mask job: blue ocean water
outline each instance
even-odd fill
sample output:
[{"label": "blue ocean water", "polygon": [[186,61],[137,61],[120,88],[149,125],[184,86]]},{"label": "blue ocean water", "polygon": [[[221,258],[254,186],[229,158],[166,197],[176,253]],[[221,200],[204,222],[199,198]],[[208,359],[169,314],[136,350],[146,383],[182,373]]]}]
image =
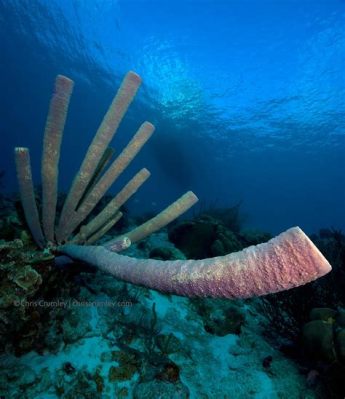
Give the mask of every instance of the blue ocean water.
[{"label": "blue ocean water", "polygon": [[30,146],[35,179],[38,183],[43,130],[55,76],[62,73],[74,80],[75,85],[63,143],[60,171],[60,188],[67,190],[89,144],[124,74],[131,69],[142,76],[144,83],[116,137],[115,149],[122,147],[145,119],[157,125],[154,136],[118,184],[145,165],[153,174],[131,204],[133,212],[158,211],[187,190],[193,190],[204,205],[230,206],[241,201],[248,225],[275,233],[297,224],[309,233],[323,227],[345,228],[344,208],[345,200],[345,2],[340,0],[279,0],[273,1],[245,0],[212,1],[208,0],[178,1],[46,0],[0,0],[0,76],[1,100],[0,113],[1,145],[0,168],[5,170],[5,187],[10,191],[17,190],[13,160],[13,146]]},{"label": "blue ocean water", "polygon": [[[27,399],[112,399],[116,398],[153,399],[344,399],[345,351],[345,14],[345,0],[0,0],[0,398]],[[102,119],[125,74],[132,69],[144,79],[142,85],[112,144],[117,155],[145,119],[157,126],[155,134],[110,191],[115,194],[141,168],[148,167],[151,177],[129,203],[129,211],[98,246],[82,246],[95,232],[85,232],[96,217],[74,237],[63,231],[76,221],[90,196],[78,201],[65,219],[49,238],[44,200],[37,202],[46,239],[41,248],[35,247],[15,197],[3,195],[3,191],[18,193],[13,156],[14,147],[29,147],[35,183],[39,189],[43,131],[56,75],[65,74],[75,82],[63,140],[58,189],[66,192]],[[140,224],[191,189],[201,200],[188,219],[149,234]],[[41,228],[38,220],[35,226],[35,210],[22,197],[26,219],[34,239]],[[294,228],[265,244],[272,236],[298,224],[311,238]],[[96,229],[95,235],[119,213],[114,213]],[[241,217],[224,208],[240,205]]]}]

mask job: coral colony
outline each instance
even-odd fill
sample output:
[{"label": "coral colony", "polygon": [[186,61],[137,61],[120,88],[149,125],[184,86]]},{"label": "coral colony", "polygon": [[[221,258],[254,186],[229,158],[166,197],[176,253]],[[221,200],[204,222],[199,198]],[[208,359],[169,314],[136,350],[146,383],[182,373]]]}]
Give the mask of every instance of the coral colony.
[{"label": "coral colony", "polygon": [[99,214],[86,224],[85,220],[113,183],[134,158],[153,133],[155,127],[147,121],[143,123],[127,146],[107,168],[112,152],[108,146],[140,85],[142,78],[130,71],[125,77],[90,146],[64,203],[58,223],[56,223],[56,210],[58,191],[58,168],[61,140],[74,82],[60,74],[56,80],[55,91],[51,101],[44,136],[42,167],[42,230],[34,192],[28,148],[16,148],[15,153],[17,173],[22,203],[27,223],[37,245],[41,248],[51,248],[74,259],[86,262],[123,280],[167,293],[172,293],[189,297],[202,296],[233,298],[246,298],[285,290],[308,283],[326,274],[331,270],[331,266],[316,247],[300,228],[294,227],[265,243],[249,247],[241,251],[218,257],[200,260],[182,260],[166,261],[130,258],[117,253],[162,228],[188,210],[198,200],[194,193],[189,191],[156,216],[131,231],[100,246],[91,245],[103,236],[121,217],[120,207],[137,191],[150,175],[147,169],[140,170],[104,208]]}]

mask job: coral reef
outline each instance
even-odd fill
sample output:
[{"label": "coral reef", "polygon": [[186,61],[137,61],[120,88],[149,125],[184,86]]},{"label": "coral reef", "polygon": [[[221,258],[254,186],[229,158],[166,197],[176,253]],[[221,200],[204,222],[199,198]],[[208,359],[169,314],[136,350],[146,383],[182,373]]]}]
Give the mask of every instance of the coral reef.
[{"label": "coral reef", "polygon": [[230,303],[224,300],[215,302],[214,300],[210,299],[201,300],[197,299],[192,301],[198,314],[202,317],[205,331],[211,334],[219,336],[224,336],[228,334],[235,334],[240,335],[242,326],[245,324],[245,312],[241,303],[237,302]]},{"label": "coral reef", "polygon": [[258,303],[260,310],[269,321],[270,328],[265,332],[270,340],[282,350],[286,355],[292,357],[307,370],[309,381],[320,393],[321,397],[337,398],[344,397],[345,389],[343,382],[344,369],[343,346],[343,334],[345,298],[344,294],[345,248],[345,238],[342,233],[333,229],[323,229],[318,233],[311,236],[314,242],[323,252],[332,263],[334,272],[328,276],[305,286],[288,291],[270,295],[262,299]]},{"label": "coral reef", "polygon": [[245,247],[241,244],[235,233],[225,227],[222,223],[208,215],[204,215],[190,221],[185,221],[172,227],[169,232],[169,240],[173,242],[177,248],[178,248],[185,254],[188,259],[201,259],[225,255],[232,252],[237,252]]},{"label": "coral reef", "polygon": [[345,325],[343,322],[345,311],[340,309],[339,311],[327,308],[313,308],[309,317],[310,320],[304,325],[302,330],[303,344],[309,356],[315,359],[332,363],[333,361],[345,362],[344,352],[345,344]]},{"label": "coral reef", "polygon": [[[133,261],[110,252],[124,249],[130,244],[140,240],[165,226],[187,210],[198,200],[194,193],[188,192],[157,215],[131,231],[104,244],[104,247],[81,247],[81,243],[91,244],[103,236],[120,218],[119,208],[134,194],[150,174],[145,168],[136,174],[118,194],[101,212],[79,230],[75,237],[70,236],[85,220],[113,183],[129,164],[153,133],[154,127],[148,122],[143,123],[127,146],[100,176],[100,172],[109,160],[107,149],[142,80],[134,72],[129,72],[122,83],[90,146],[63,205],[58,225],[55,227],[56,206],[58,197],[57,180],[61,140],[73,84],[72,80],[60,75],[56,79],[55,92],[51,101],[44,137],[42,169],[42,215],[43,233],[35,198],[31,170],[29,149],[20,147],[15,149],[16,166],[21,198],[27,223],[37,245],[42,248],[67,243],[57,248],[62,253],[94,265],[122,279],[171,293],[190,296],[224,296],[229,298],[255,296],[288,289],[314,280],[329,272],[332,267],[299,228],[291,229],[266,244],[248,249],[239,254],[199,261],[152,261]],[[216,255],[236,248],[236,237],[226,237],[219,231],[212,249]],[[278,273],[273,263],[279,264]]]},{"label": "coral reef", "polygon": [[[176,246],[166,242],[167,232],[151,235],[174,220],[196,202],[197,198],[192,192],[188,192],[160,213],[138,226],[131,225],[128,233],[120,232],[116,237],[100,246],[91,245],[103,237],[122,215],[124,202],[134,194],[149,176],[147,169],[140,170],[113,199],[105,200],[106,191],[150,137],[154,128],[149,122],[144,123],[124,150],[112,161],[113,150],[108,146],[140,83],[140,77],[130,72],[126,77],[112,103],[88,151],[67,197],[59,195],[57,186],[60,145],[73,84],[68,78],[58,76],[46,124],[42,165],[42,195],[34,191],[28,149],[16,148],[17,171],[25,219],[39,252],[23,229],[20,215],[6,211],[1,226],[0,256],[1,290],[0,349],[3,353],[0,378],[0,394],[17,399],[24,397],[82,398],[141,397],[220,397],[224,391],[236,390],[239,399],[265,391],[268,397],[281,397],[288,387],[292,396],[302,392],[310,394],[306,381],[284,357],[268,345],[259,335],[258,314],[252,315],[244,302],[234,302],[181,298],[150,291],[146,288],[187,296],[218,296],[228,298],[244,298],[287,289],[309,282],[327,273],[331,267],[315,246],[299,228],[293,228],[266,242],[272,237],[254,232],[241,232],[237,207],[177,225],[169,233]],[[333,336],[337,361],[343,361],[343,331],[338,328]],[[76,262],[63,269],[54,255],[69,254]],[[216,218],[228,213],[227,226]],[[210,381],[200,381],[200,374],[210,375]],[[78,260],[95,265],[96,269],[89,269]],[[248,366],[256,373],[242,374]],[[134,287],[117,279],[136,283]],[[116,254],[121,251],[132,257]],[[245,387],[237,383],[246,380]],[[14,360],[11,353],[21,357]]]},{"label": "coral reef", "polygon": [[228,229],[236,233],[239,233],[246,218],[241,211],[242,201],[232,206],[223,207],[217,206],[216,202],[210,205],[200,204],[200,209],[198,214],[193,218],[196,219],[203,218],[205,215],[210,217],[215,220],[222,221],[222,224]]},{"label": "coral reef", "polygon": [[23,241],[19,239],[11,241],[0,240],[0,290],[1,294],[0,301],[0,351],[3,351],[15,337],[21,331],[23,336],[17,346],[17,352],[25,351],[25,347],[31,350],[33,341],[39,334],[40,315],[35,309],[31,309],[24,305],[39,291],[43,280],[40,272],[43,266],[47,272],[54,256],[38,253],[34,250],[24,247]]},{"label": "coral reef", "polygon": [[[258,394],[273,398],[286,397],[286,392],[295,397],[302,393],[307,397],[314,398],[313,393],[307,386],[307,380],[291,361],[267,344],[261,335],[263,319],[248,302],[207,299],[196,299],[191,302],[188,298],[165,296],[138,286],[133,286],[114,279],[110,275],[75,265],[61,271],[47,262],[32,265],[42,277],[42,283],[30,299],[34,301],[40,298],[66,303],[66,307],[36,308],[40,315],[30,322],[29,326],[35,322],[39,334],[32,340],[33,335],[26,335],[27,329],[21,329],[12,334],[15,339],[13,350],[7,345],[7,352],[15,351],[20,357],[15,358],[3,353],[0,365],[0,394],[16,399],[24,397],[39,399],[48,398],[88,398],[139,397],[143,394],[153,397],[160,395],[164,397],[221,397],[222,393],[235,391],[234,398],[239,399]],[[146,242],[148,248],[135,244],[127,250],[138,258],[147,257],[152,248],[171,248],[171,243],[166,242],[167,234],[161,232],[150,237]],[[24,245],[24,252],[31,248],[32,253],[42,256],[29,239]],[[97,303],[112,304],[112,306],[98,306]],[[207,380],[200,377],[207,374]]]},{"label": "coral reef", "polygon": [[251,230],[241,230],[239,226],[235,225],[235,230],[232,230],[222,219],[213,217],[213,213],[218,214],[214,209],[212,215],[204,213],[201,215],[190,220],[181,222],[176,224],[169,229],[169,240],[174,243],[176,247],[182,251],[188,259],[201,259],[218,256],[222,256],[230,253],[239,251],[251,245],[256,245],[267,241],[273,237],[270,234]]},{"label": "coral reef", "polygon": [[323,384],[319,388],[323,390],[325,396],[332,398],[344,397],[345,391],[345,384],[344,380],[345,370],[345,309],[340,308],[336,310],[328,308],[314,308],[310,313],[308,322],[303,325],[302,332],[302,345],[308,359],[314,361],[314,369],[317,375],[319,382]]},{"label": "coral reef", "polygon": [[[65,332],[64,325],[68,323],[69,315],[62,301],[71,301],[80,289],[75,281],[76,276],[81,277],[81,269],[76,265],[67,269],[61,269],[56,266],[54,256],[47,251],[39,251],[29,235],[24,228],[21,214],[16,212],[15,204],[17,199],[8,197],[6,201],[6,208],[2,208],[5,223],[0,228],[0,237],[18,237],[11,240],[0,239],[0,352],[6,351],[15,353],[19,355],[34,350],[41,353],[45,350],[57,352],[63,343]],[[76,334],[76,330],[70,334]]]},{"label": "coral reef", "polygon": [[322,229],[319,234],[314,234],[311,237],[314,242],[323,252],[332,264],[333,272],[324,278],[307,285],[288,291],[267,296],[261,303],[263,313],[271,320],[272,330],[294,341],[299,336],[301,328],[308,319],[310,313],[313,308],[324,308],[338,306],[345,307],[345,293],[343,288],[345,283],[345,236],[340,232],[334,232],[328,229]]}]

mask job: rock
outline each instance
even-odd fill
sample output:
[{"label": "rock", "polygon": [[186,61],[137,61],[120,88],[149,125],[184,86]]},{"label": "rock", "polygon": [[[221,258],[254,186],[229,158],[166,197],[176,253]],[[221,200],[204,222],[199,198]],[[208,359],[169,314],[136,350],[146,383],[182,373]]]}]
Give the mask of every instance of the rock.
[{"label": "rock", "polygon": [[21,364],[15,363],[17,364],[11,362],[7,365],[1,371],[1,375],[3,379],[3,383],[7,384],[10,381],[15,382],[16,386],[24,388],[30,386],[34,384],[37,376],[34,370],[28,366]]},{"label": "rock", "polygon": [[13,239],[15,240],[11,241],[0,240],[0,252],[2,252],[8,250],[20,249],[23,248],[23,244],[22,240],[18,239]]},{"label": "rock", "polygon": [[125,399],[129,397],[129,393],[128,388],[124,387],[122,387],[117,389],[116,390],[116,396],[117,394],[116,398],[121,399]]},{"label": "rock", "polygon": [[336,324],[340,327],[341,327],[345,328],[345,309],[339,309],[337,314],[336,317]]},{"label": "rock", "polygon": [[130,380],[137,370],[135,366],[130,364],[129,364],[124,365],[119,367],[115,366],[111,366],[109,370],[108,377],[109,382],[122,381]]},{"label": "rock", "polygon": [[85,336],[89,332],[93,330],[89,322],[92,317],[91,308],[87,307],[71,307],[66,314],[62,324],[64,343],[72,343],[77,341]]},{"label": "rock", "polygon": [[223,255],[243,249],[243,245],[239,240],[236,234],[224,226],[217,220],[209,216],[204,215],[192,221],[185,221],[173,227],[169,232],[169,240],[174,243],[177,248],[183,252],[188,259],[200,259]]},{"label": "rock", "polygon": [[314,320],[305,324],[302,331],[303,337],[304,346],[311,357],[317,360],[321,360],[329,362],[332,362],[336,360],[336,355],[334,342],[333,337],[333,325],[329,323],[322,320]]},{"label": "rock", "polygon": [[143,398],[148,399],[189,399],[189,392],[186,386],[181,383],[174,384],[163,381],[152,380],[154,381],[143,382],[136,385],[133,391],[133,399],[141,399]]},{"label": "rock", "polygon": [[337,353],[340,361],[345,362],[345,328],[343,328],[338,331],[337,330],[335,342],[336,343]]},{"label": "rock", "polygon": [[180,373],[179,367],[173,362],[169,362],[164,365],[163,369],[157,376],[158,379],[164,381],[175,383],[180,380],[179,379]]},{"label": "rock", "polygon": [[44,343],[47,349],[50,351],[54,353],[58,353],[58,352],[64,344],[62,335],[59,331],[59,323],[58,323],[54,320],[44,337]]},{"label": "rock", "polygon": [[23,266],[25,267],[15,269],[15,271],[12,277],[14,283],[28,293],[32,293],[36,291],[38,287],[42,284],[42,280],[41,275],[34,270],[30,265]]},{"label": "rock", "polygon": [[207,298],[197,299],[193,300],[193,305],[196,309],[197,312],[202,318],[205,330],[209,333],[219,336],[224,336],[228,334],[240,334],[242,326],[245,322],[245,311],[243,310],[241,302],[230,302],[226,300]]},{"label": "rock", "polygon": [[138,370],[139,363],[133,354],[126,353],[121,351],[111,351],[111,360],[119,363],[119,366],[111,366],[108,375],[109,382],[130,380],[133,376]]},{"label": "rock", "polygon": [[59,373],[56,375],[55,384],[56,393],[59,398],[66,399],[103,399],[102,393],[98,391],[97,385],[92,375],[88,371],[84,370],[79,370],[72,380],[68,375],[66,376],[65,372]]},{"label": "rock", "polygon": [[245,316],[242,310],[238,307],[234,305],[227,306],[229,307],[215,309],[214,311],[210,312],[209,317],[205,318],[205,330],[210,333],[219,336],[224,336],[228,334],[240,334],[241,328],[245,321]]},{"label": "rock", "polygon": [[241,238],[245,241],[247,246],[255,245],[266,242],[272,238],[272,235],[269,233],[263,232],[256,230],[247,230],[241,233]]},{"label": "rock", "polygon": [[332,320],[334,321],[337,313],[338,312],[333,309],[329,308],[313,308],[311,311],[309,316],[310,320],[322,320],[331,322]]},{"label": "rock", "polygon": [[184,255],[177,249],[172,247],[158,247],[153,249],[152,249],[149,254],[149,258],[157,259],[162,260],[170,260],[185,259]]},{"label": "rock", "polygon": [[342,363],[344,366],[345,360],[345,313],[344,309],[340,308],[336,310],[329,308],[314,308],[310,313],[310,317],[311,321],[304,326],[303,331],[303,338],[305,347],[311,356],[315,359],[330,362],[336,361]]},{"label": "rock", "polygon": [[172,333],[171,333],[167,335],[163,334],[159,334],[156,338],[156,343],[158,347],[161,351],[162,353],[167,354],[175,353],[181,350],[181,344],[179,339]]},{"label": "rock", "polygon": [[201,259],[210,257],[210,248],[215,239],[215,231],[216,225],[214,224],[191,221],[186,221],[172,228],[169,232],[169,240],[174,243],[176,247],[180,249],[185,254],[188,259]]}]

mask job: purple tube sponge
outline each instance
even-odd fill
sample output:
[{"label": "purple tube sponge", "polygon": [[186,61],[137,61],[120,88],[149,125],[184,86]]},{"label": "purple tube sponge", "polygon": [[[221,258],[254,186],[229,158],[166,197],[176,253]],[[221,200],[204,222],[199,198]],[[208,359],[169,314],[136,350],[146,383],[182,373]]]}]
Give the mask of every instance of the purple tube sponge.
[{"label": "purple tube sponge", "polygon": [[101,246],[88,246],[66,245],[59,248],[61,252],[75,259],[86,262],[125,281],[158,290],[164,293],[170,293],[190,297],[223,297],[233,299],[264,295],[293,288],[310,282],[326,274],[331,270],[331,266],[312,242],[299,227],[294,227],[282,233],[268,242],[247,248],[241,251],[224,256],[200,260],[185,260],[163,261],[151,259],[138,259],[120,255]]}]

